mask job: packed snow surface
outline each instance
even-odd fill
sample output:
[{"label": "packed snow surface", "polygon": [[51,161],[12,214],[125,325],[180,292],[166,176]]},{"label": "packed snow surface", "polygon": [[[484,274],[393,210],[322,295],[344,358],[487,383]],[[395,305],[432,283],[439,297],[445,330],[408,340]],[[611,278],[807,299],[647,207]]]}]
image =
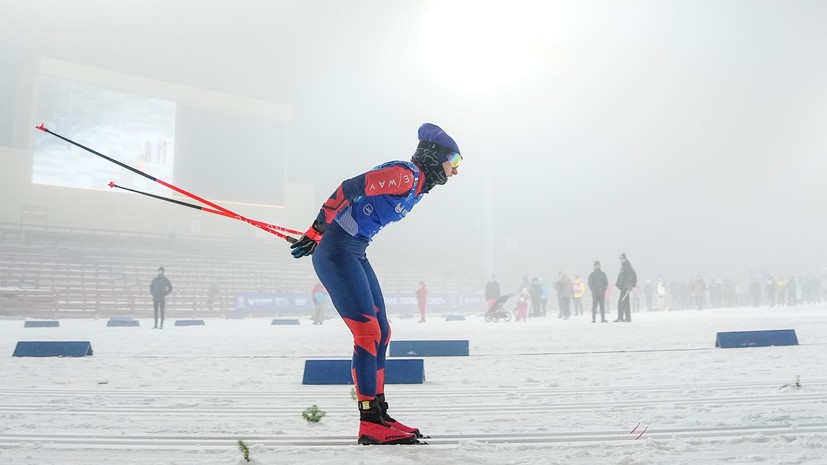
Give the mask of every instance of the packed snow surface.
[{"label": "packed snow surface", "polygon": [[[107,319],[61,320],[59,328],[24,328],[22,320],[0,320],[0,464],[148,464],[246,464],[236,442],[241,438],[249,446],[253,464],[539,464],[696,465],[717,463],[823,465],[827,459],[827,305],[784,308],[748,308],[632,313],[633,323],[591,323],[590,315],[565,321],[552,316],[515,323],[486,323],[480,314],[469,314],[464,321],[447,321],[440,315],[430,315],[427,323],[401,316],[391,317],[394,340],[467,339],[470,343],[470,357],[425,357],[425,384],[387,386],[386,393],[395,419],[418,427],[431,437],[427,446],[356,446],[357,414],[349,385],[302,386],[304,361],[311,358],[348,358],[353,346],[347,328],[337,317],[315,326],[303,315],[300,326],[272,326],[270,318],[206,319],[206,326],[176,327],[169,318],[164,330],[151,329],[152,319],[141,318],[141,327],[106,327]],[[801,345],[728,349],[715,348],[716,332],[794,328]],[[12,357],[17,341],[90,341],[95,355],[81,358]],[[327,413],[319,424],[305,422],[301,412],[314,404]]]}]

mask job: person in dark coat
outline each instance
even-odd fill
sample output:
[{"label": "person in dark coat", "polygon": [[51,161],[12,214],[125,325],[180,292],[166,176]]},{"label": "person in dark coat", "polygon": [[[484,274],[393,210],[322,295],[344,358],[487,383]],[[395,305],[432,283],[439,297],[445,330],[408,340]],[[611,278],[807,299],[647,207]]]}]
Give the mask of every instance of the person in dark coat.
[{"label": "person in dark coat", "polygon": [[497,298],[499,298],[501,292],[499,283],[494,275],[492,275],[485,288],[485,298],[488,304],[489,310],[493,305]]},{"label": "person in dark coat", "polygon": [[588,278],[588,285],[592,295],[592,323],[596,322],[596,310],[598,306],[600,307],[601,321],[604,323],[608,321],[605,318],[605,296],[608,285],[608,280],[606,275],[601,269],[600,261],[594,261],[594,269]]},{"label": "person in dark coat", "polygon": [[637,278],[636,273],[632,267],[631,263],[627,259],[625,253],[622,253],[620,257],[621,265],[621,269],[616,282],[616,286],[620,291],[620,295],[618,303],[618,317],[614,322],[631,322],[630,299],[631,290],[637,285]]},{"label": "person in dark coat", "polygon": [[[153,329],[163,329],[165,305],[165,298],[173,289],[170,281],[165,275],[164,266],[158,268],[158,275],[151,281],[150,288],[150,292],[153,298],[154,314],[154,318],[155,324]],[[160,327],[159,324],[159,315],[160,317]]]}]

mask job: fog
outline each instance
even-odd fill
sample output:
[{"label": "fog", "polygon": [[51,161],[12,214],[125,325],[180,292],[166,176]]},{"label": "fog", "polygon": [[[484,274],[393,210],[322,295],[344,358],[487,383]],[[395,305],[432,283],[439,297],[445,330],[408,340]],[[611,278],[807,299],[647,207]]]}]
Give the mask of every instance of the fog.
[{"label": "fog", "polygon": [[[416,128],[426,120],[442,126],[458,143],[464,157],[457,177],[428,194],[405,221],[390,226],[375,239],[372,255],[410,257],[402,248],[417,251],[420,268],[448,266],[460,273],[479,273],[480,286],[491,272],[516,283],[521,275],[553,277],[560,270],[586,274],[599,259],[612,280],[619,268],[618,255],[625,251],[640,276],[748,278],[753,268],[779,275],[816,275],[827,265],[827,216],[823,211],[827,157],[827,3],[820,1],[572,1],[568,2],[348,1],[40,1],[4,0],[0,17],[0,146],[12,146],[18,71],[39,56],[286,105],[294,110],[288,126],[286,181],[314,186],[319,205],[342,181],[389,159],[408,159],[416,146]],[[306,223],[286,225],[304,230],[317,213],[306,211]],[[255,158],[255,152],[230,156]]]}]

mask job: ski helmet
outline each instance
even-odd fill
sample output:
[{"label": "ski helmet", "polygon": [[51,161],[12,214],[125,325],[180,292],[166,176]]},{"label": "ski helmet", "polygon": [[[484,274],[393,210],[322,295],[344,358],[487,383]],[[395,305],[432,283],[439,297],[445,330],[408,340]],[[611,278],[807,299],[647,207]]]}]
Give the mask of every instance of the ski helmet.
[{"label": "ski helmet", "polygon": [[421,168],[425,175],[425,182],[423,186],[423,192],[428,192],[436,185],[441,185],[447,183],[447,176],[442,165],[447,161],[452,154],[460,154],[459,148],[454,140],[438,126],[430,123],[423,123],[418,131],[419,144],[411,160]]}]

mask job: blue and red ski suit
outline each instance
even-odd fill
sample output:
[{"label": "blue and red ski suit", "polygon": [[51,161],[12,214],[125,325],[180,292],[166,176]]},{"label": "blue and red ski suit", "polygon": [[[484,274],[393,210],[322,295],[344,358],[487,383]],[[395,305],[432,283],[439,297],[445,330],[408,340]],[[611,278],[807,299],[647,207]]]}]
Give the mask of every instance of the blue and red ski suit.
[{"label": "blue and red ski suit", "polygon": [[380,285],[365,252],[373,236],[389,223],[401,220],[422,198],[424,176],[414,163],[403,161],[393,161],[378,166],[368,172],[344,181],[323,205],[315,224],[323,223],[327,225],[312,258],[315,271],[328,292],[334,306],[353,334],[354,342],[352,372],[358,400],[369,400],[384,392],[385,355],[390,340],[391,332]]}]

